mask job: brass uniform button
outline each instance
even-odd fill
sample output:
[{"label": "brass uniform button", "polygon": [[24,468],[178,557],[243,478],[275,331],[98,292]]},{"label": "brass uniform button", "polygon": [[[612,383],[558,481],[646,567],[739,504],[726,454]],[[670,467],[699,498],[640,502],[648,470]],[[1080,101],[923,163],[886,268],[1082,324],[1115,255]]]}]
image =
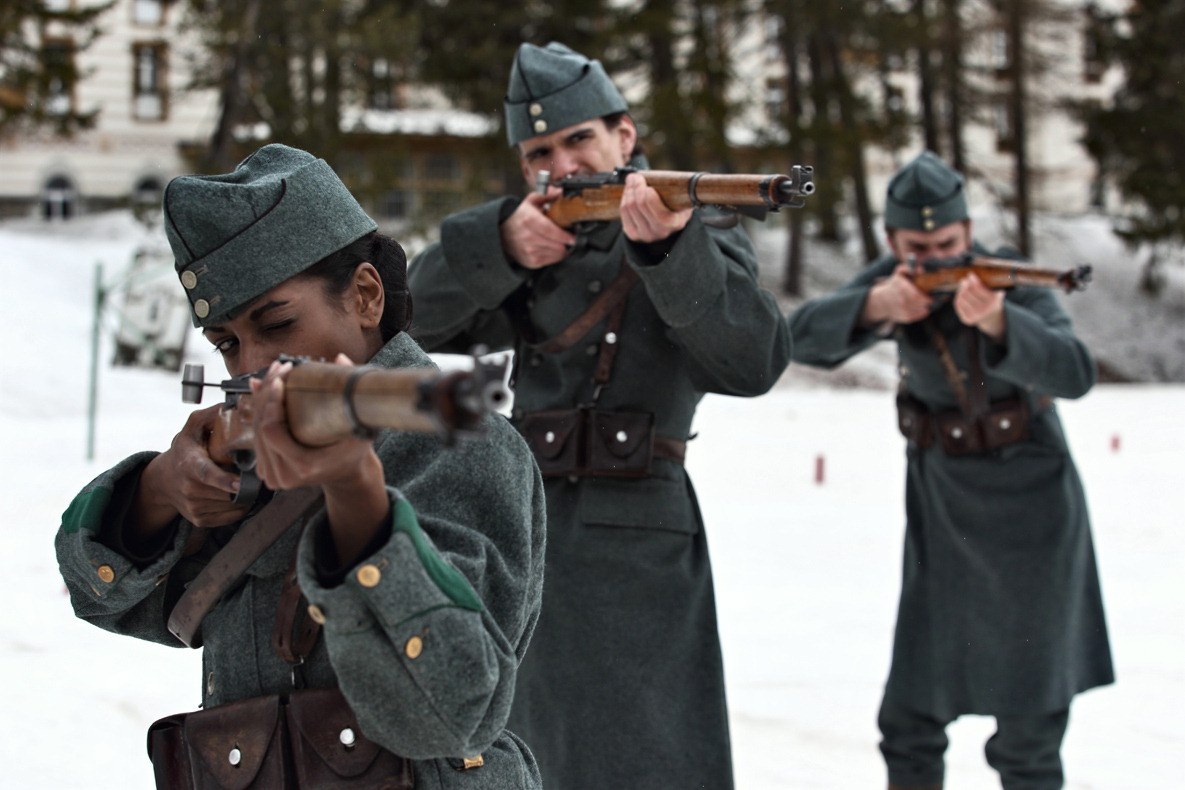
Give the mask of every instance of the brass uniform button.
[{"label": "brass uniform button", "polygon": [[372,588],[378,585],[381,579],[381,573],[377,566],[373,564],[366,564],[359,568],[356,574],[356,577],[360,585],[367,588]]},{"label": "brass uniform button", "polygon": [[484,764],[484,757],[480,754],[473,757],[467,757],[462,760],[464,770],[469,770],[475,768],[482,767]]},{"label": "brass uniform button", "polygon": [[409,659],[415,660],[423,653],[423,641],[421,637],[417,636],[413,636],[407,640],[405,647],[405,653]]},{"label": "brass uniform button", "polygon": [[208,316],[210,312],[210,306],[207,300],[203,299],[199,299],[193,303],[193,308],[195,315],[199,318],[204,318]]},{"label": "brass uniform button", "polygon": [[310,619],[319,625],[324,625],[326,621],[326,617],[322,609],[317,604],[309,604],[307,611]]},{"label": "brass uniform button", "polygon": [[96,572],[101,581],[108,584],[114,581],[115,577],[114,569],[110,565],[104,564],[98,567]]}]

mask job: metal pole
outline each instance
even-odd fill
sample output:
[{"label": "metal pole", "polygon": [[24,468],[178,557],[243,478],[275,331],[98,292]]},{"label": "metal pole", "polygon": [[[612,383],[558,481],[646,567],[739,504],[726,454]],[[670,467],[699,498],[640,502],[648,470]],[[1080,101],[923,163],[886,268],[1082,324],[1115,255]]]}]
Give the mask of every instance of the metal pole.
[{"label": "metal pole", "polygon": [[94,460],[95,430],[97,402],[98,359],[101,318],[105,300],[105,295],[102,283],[103,266],[101,261],[96,263],[94,287],[94,306],[91,341],[90,375],[89,381],[87,429],[86,461]]}]

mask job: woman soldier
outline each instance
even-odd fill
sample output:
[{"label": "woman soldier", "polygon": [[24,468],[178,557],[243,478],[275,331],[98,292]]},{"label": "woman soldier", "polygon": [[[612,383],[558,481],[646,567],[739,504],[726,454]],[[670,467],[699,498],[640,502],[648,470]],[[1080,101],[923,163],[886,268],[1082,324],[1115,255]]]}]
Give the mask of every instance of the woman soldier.
[{"label": "woman soldier", "polygon": [[[272,490],[319,489],[324,502],[302,529],[288,527],[201,620],[203,655],[202,712],[158,721],[148,738],[159,785],[222,785],[256,772],[256,786],[356,786],[521,788],[539,785],[535,760],[522,742],[505,729],[518,667],[536,622],[541,591],[544,505],[540,476],[525,444],[504,419],[487,416],[485,437],[450,447],[430,434],[382,430],[376,438],[352,436],[315,450],[297,443],[285,422],[284,388],[292,364],[274,362],[282,354],[398,368],[433,365],[404,331],[412,318],[403,250],[381,234],[324,160],[283,145],[267,145],[226,175],[178,177],[169,184],[164,199],[166,230],[195,321],[235,376],[268,367],[265,378],[251,382],[258,477]],[[213,462],[205,444],[219,407],[194,412],[167,451],[135,454],[92,481],[68,507],[55,541],[59,563],[77,615],[111,631],[176,646],[181,642],[165,624],[186,586],[248,519],[265,516],[232,501],[239,479]],[[298,651],[294,635],[311,633],[316,641]],[[299,580],[297,597],[285,591],[286,576]]]}]

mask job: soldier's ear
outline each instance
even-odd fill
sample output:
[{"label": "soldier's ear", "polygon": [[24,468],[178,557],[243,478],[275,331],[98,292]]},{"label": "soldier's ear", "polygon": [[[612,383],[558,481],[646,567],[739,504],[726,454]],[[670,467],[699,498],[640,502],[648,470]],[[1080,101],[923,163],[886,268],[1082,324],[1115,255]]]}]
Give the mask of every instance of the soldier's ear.
[{"label": "soldier's ear", "polygon": [[382,318],[385,302],[385,293],[381,277],[374,265],[364,261],[357,266],[354,273],[353,286],[350,295],[352,305],[356,310],[362,327],[368,329],[378,327]]},{"label": "soldier's ear", "polygon": [[621,145],[621,153],[624,164],[629,162],[636,146],[638,133],[635,125],[629,115],[623,115],[615,130],[618,134],[618,138]]}]

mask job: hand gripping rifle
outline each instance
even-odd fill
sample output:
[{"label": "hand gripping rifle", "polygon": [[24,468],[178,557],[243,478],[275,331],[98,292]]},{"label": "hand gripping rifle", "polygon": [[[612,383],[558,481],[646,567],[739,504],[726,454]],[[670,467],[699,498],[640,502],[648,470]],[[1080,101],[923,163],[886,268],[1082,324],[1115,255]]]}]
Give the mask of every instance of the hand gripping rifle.
[{"label": "hand gripping rifle", "polygon": [[[619,218],[621,197],[627,175],[636,172],[642,175],[648,185],[656,190],[665,205],[672,210],[712,206],[758,218],[784,207],[799,208],[805,204],[804,198],[814,192],[813,167],[794,165],[790,174],[724,174],[655,170],[642,170],[626,167],[599,174],[570,176],[553,183],[563,190],[563,195],[549,205],[546,211],[550,219],[567,229],[580,222],[612,220]],[[546,192],[546,171],[541,171],[535,187]]]},{"label": "hand gripping rifle", "polygon": [[1024,262],[965,253],[951,258],[932,258],[920,263],[911,262],[913,283],[921,290],[927,293],[953,293],[962,279],[968,274],[975,273],[988,288],[995,290],[1009,289],[1018,286],[1031,286],[1063,289],[1067,293],[1077,290],[1084,290],[1091,278],[1092,266],[1084,265],[1065,270],[1043,268]]},{"label": "hand gripping rifle", "polygon": [[[281,356],[279,361],[294,363],[285,383],[285,406],[290,430],[296,440],[309,447],[325,446],[350,436],[373,436],[380,428],[440,434],[450,443],[457,438],[480,434],[484,416],[507,403],[509,393],[504,383],[507,362],[483,362],[474,355],[473,369],[442,372],[433,368],[387,368],[336,365],[297,357]],[[204,387],[220,387],[226,398],[207,443],[208,453],[217,464],[240,471],[241,481],[236,503],[253,503],[262,485],[254,474],[253,407],[249,380],[264,377],[266,369],[233,377],[218,384],[204,382],[204,366],[186,364],[182,379],[182,401],[200,404]]]}]

